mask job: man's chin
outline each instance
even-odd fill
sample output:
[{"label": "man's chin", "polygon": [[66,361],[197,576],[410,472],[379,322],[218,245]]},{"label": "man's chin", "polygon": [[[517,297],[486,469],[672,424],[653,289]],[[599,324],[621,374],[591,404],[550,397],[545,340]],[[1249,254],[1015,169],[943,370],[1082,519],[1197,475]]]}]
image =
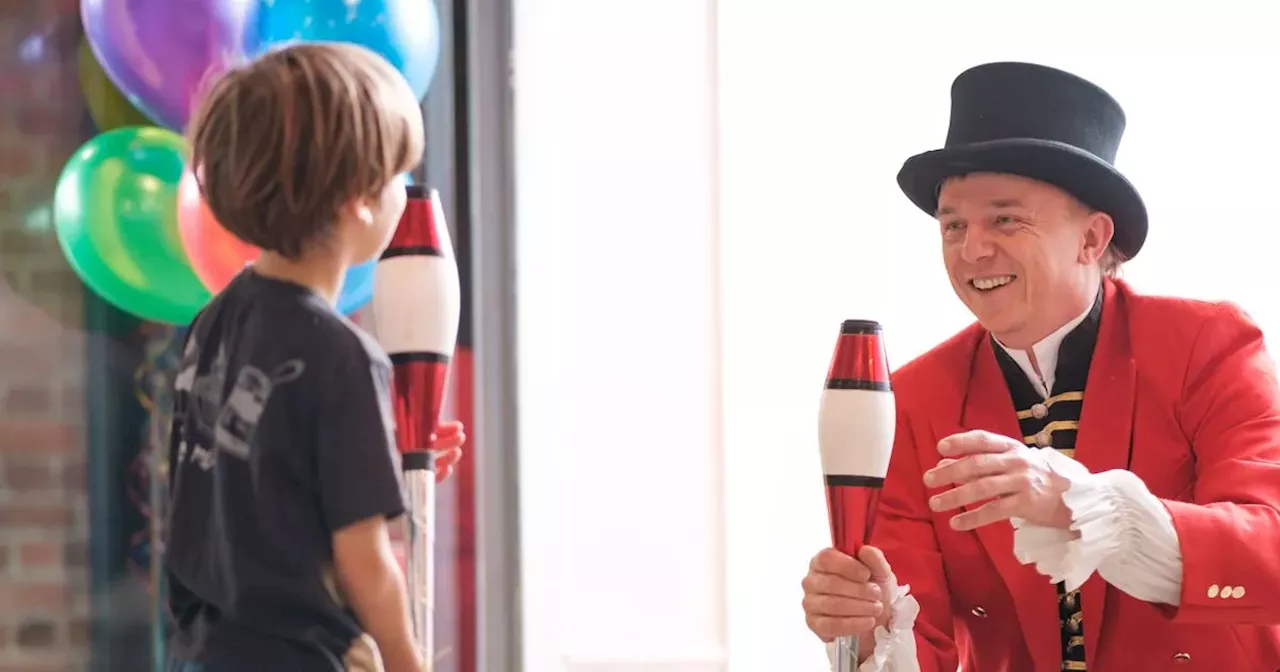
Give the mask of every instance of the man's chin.
[{"label": "man's chin", "polygon": [[1017,333],[1022,323],[1016,316],[1009,314],[1013,311],[1007,310],[998,311],[994,310],[975,310],[971,304],[970,308],[980,325],[1004,343],[1006,339],[1002,335],[1010,336]]}]

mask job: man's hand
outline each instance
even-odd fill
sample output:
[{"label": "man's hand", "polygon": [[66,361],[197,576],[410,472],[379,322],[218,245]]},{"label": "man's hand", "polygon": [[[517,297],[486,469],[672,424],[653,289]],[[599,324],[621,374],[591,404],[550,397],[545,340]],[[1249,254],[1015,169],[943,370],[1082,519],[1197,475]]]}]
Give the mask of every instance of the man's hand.
[{"label": "man's hand", "polygon": [[443,482],[452,474],[455,467],[462,457],[462,447],[467,439],[462,423],[452,421],[441,423],[433,438],[429,449],[436,454],[435,474],[437,482]]},{"label": "man's hand", "polygon": [[977,430],[945,437],[937,446],[943,460],[924,474],[924,485],[933,488],[957,486],[930,498],[930,508],[937,512],[950,511],[990,499],[979,508],[956,515],[950,521],[954,529],[965,531],[1012,518],[1019,518],[1044,527],[1068,528],[1072,522],[1070,510],[1064,505],[1062,496],[1069,486],[1067,479],[1052,471],[1043,459],[1036,456],[1033,450],[1011,438]]},{"label": "man's hand", "polygon": [[[892,572],[880,549],[864,545],[860,550],[856,559],[834,549],[824,549],[812,559],[809,572],[802,582],[804,592],[803,605],[808,627],[826,643],[842,636],[871,636],[875,628],[887,624],[891,615],[891,607],[882,601],[886,598]],[[870,654],[873,647],[867,647],[863,653]]]}]

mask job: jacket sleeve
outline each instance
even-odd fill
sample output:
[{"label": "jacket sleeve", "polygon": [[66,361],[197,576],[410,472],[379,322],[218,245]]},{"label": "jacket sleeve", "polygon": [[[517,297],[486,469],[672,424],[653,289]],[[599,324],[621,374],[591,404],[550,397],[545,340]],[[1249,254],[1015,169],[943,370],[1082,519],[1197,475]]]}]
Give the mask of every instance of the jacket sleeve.
[{"label": "jacket sleeve", "polygon": [[1192,348],[1179,411],[1179,421],[1191,444],[1197,466],[1192,502],[1163,501],[1171,515],[1183,555],[1183,580],[1179,607],[1163,610],[1174,619],[1192,622],[1280,623],[1280,463],[1280,398],[1274,365],[1265,349],[1262,331],[1237,307],[1222,303],[1204,324]]},{"label": "jacket sleeve", "polygon": [[914,629],[920,672],[955,672],[960,662],[954,639],[952,607],[941,554],[923,484],[923,474],[915,440],[904,411],[899,408],[894,449],[881,498],[871,544],[883,550],[900,586],[909,586],[920,607]]}]

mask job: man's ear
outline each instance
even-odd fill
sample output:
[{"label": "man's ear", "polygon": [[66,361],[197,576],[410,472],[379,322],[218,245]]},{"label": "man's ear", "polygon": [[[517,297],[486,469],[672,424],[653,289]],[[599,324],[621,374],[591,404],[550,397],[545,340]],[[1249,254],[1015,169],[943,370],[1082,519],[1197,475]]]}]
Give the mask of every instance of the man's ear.
[{"label": "man's ear", "polygon": [[1114,222],[1109,214],[1101,212],[1092,212],[1085,223],[1083,244],[1080,250],[1079,261],[1084,264],[1097,262],[1103,255],[1111,243],[1114,233]]}]

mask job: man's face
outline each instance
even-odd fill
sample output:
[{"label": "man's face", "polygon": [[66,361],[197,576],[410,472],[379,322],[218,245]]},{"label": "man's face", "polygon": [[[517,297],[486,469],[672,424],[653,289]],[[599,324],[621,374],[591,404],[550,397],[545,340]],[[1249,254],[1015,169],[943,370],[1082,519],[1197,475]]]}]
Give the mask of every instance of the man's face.
[{"label": "man's face", "polygon": [[1012,175],[982,173],[947,180],[940,192],[938,214],[945,264],[954,290],[983,326],[1009,347],[1026,349],[1084,311],[1093,300],[1101,276],[1096,263],[1111,240],[1113,225],[1109,216],[1090,211],[1071,196],[1053,186]]}]

